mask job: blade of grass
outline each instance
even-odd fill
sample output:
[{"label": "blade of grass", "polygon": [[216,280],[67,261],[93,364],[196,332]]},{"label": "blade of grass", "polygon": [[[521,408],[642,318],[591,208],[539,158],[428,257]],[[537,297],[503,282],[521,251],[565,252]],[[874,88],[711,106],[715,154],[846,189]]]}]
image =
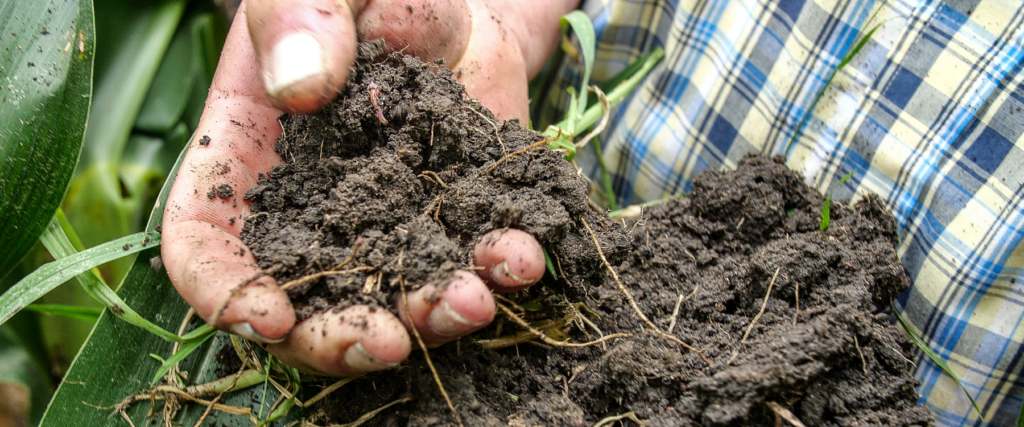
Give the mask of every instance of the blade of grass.
[{"label": "blade of grass", "polygon": [[851,62],[854,57],[859,53],[874,34],[885,22],[882,22],[871,28],[867,33],[860,36],[858,40],[855,40],[854,46],[840,61],[836,68],[832,70],[821,89],[817,93],[811,105],[805,112],[802,118],[787,144],[784,154],[788,157],[793,146],[800,134],[803,128],[814,112],[818,104],[828,87],[830,87],[836,75]]},{"label": "blade of grass", "polygon": [[556,272],[555,267],[547,250],[542,247],[543,255],[544,253],[546,267],[548,271],[552,276],[553,280],[558,280],[558,276]]},{"label": "blade of grass", "polygon": [[[89,295],[106,306],[114,315],[129,323],[146,330],[169,342],[185,342],[186,340],[173,333],[159,327],[142,317],[129,306],[111,289],[102,282],[99,277],[91,273],[74,275]],[[58,221],[54,220],[39,239],[55,258],[59,259],[68,258],[86,252],[76,252]],[[131,243],[125,243],[119,248],[123,254],[133,253],[143,249],[159,245],[160,241],[159,233],[146,232],[133,234],[137,238]],[[108,246],[113,243],[122,242],[123,238],[100,246]]]},{"label": "blade of grass", "polygon": [[609,210],[614,211],[618,211],[617,198],[614,192],[610,176],[605,162],[603,157],[601,145],[599,140],[596,137],[592,145],[594,149],[601,175],[603,187],[608,205]]},{"label": "blade of grass", "polygon": [[[135,253],[159,243],[159,235],[154,233],[137,233],[89,249],[45,264],[17,283],[0,297],[0,324],[4,323],[16,313],[29,304],[66,281],[101,264]],[[141,245],[144,240],[148,240],[148,246]],[[90,273],[89,277],[96,277]]]},{"label": "blade of grass", "polygon": [[93,322],[97,320],[103,309],[91,307],[85,307],[62,305],[38,304],[33,304],[25,307],[25,310],[51,315]]},{"label": "blade of grass", "polygon": [[178,351],[168,358],[162,361],[162,365],[158,369],[151,382],[158,383],[159,379],[168,373],[173,366],[191,354],[204,343],[215,335],[217,331],[209,325],[204,325],[192,332],[194,336],[185,343],[181,347]]},{"label": "blade of grass", "polygon": [[937,354],[928,347],[926,343],[916,334],[897,310],[893,306],[892,310],[899,322],[918,348],[934,363],[941,368],[941,370],[952,378],[961,388],[970,400],[980,419],[983,419],[983,415],[974,398],[968,391],[959,378]]},{"label": "blade of grass", "polygon": [[574,97],[575,105],[570,107],[573,114],[568,117],[569,123],[566,129],[570,135],[577,131],[586,128],[576,126],[582,113],[587,107],[587,94],[589,82],[594,65],[596,50],[596,35],[591,21],[587,14],[579,10],[575,10],[561,17],[560,24],[563,32],[571,27],[579,42],[580,48],[580,57],[583,67],[583,75],[579,85],[578,97]]},{"label": "blade of grass", "polygon": [[830,209],[833,196],[834,193],[838,188],[855,174],[856,170],[853,170],[844,176],[833,188],[827,195],[821,211],[820,226],[820,231],[826,231],[830,224]]}]

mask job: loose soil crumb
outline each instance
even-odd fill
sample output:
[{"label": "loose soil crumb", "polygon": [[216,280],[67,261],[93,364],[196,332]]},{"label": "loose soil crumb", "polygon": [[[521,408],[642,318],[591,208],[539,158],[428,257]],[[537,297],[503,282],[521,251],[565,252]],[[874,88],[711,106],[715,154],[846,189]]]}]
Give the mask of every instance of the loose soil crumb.
[{"label": "loose soil crumb", "polygon": [[[749,157],[733,173],[706,172],[695,181],[693,194],[649,209],[641,220],[619,225],[588,208],[587,184],[557,152],[540,149],[509,159],[489,174],[484,172],[501,158],[542,138],[514,122],[498,124],[487,110],[469,99],[447,70],[404,56],[380,56],[380,45],[363,43],[357,65],[337,102],[319,114],[283,118],[284,134],[275,148],[286,161],[245,194],[255,213],[245,221],[243,238],[263,267],[281,283],[347,263],[344,268],[372,267],[372,271],[326,277],[288,289],[300,318],[361,303],[392,310],[399,275],[413,287],[446,282],[453,270],[471,265],[471,248],[488,229],[514,226],[535,234],[561,270],[557,280],[547,275],[542,284],[515,295],[516,311],[538,328],[566,318],[569,323],[545,329],[551,338],[585,342],[615,332],[635,335],[584,348],[553,347],[531,341],[487,351],[482,340],[509,339],[522,331],[502,314],[489,328],[430,352],[449,395],[466,426],[589,426],[606,417],[632,412],[649,426],[778,425],[770,405],[786,408],[807,425],[926,425],[932,416],[918,401],[908,359],[912,343],[889,320],[889,302],[910,285],[895,251],[896,224],[878,199],[870,195],[852,206],[834,202],[830,229],[817,230],[823,197],[785,167],[781,158]],[[349,422],[385,404],[407,396],[414,399],[381,413],[364,425],[395,426],[451,425],[454,420],[419,353],[399,368],[362,377],[316,406],[310,421],[320,425]],[[697,354],[647,330],[607,272],[580,218],[592,225],[602,249],[641,309],[658,327],[701,350],[713,365],[706,365]],[[380,89],[379,104],[388,124],[379,119],[369,94],[371,83]],[[364,294],[368,280],[380,287]],[[752,325],[771,287],[762,315]]]}]

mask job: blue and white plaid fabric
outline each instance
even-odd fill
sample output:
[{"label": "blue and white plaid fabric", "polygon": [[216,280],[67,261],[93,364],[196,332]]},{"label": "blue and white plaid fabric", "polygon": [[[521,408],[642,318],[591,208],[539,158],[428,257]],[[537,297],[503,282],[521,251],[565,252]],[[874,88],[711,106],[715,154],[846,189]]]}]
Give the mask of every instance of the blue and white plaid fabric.
[{"label": "blue and white plaid fabric", "polygon": [[[921,354],[916,362],[922,400],[936,415],[938,426],[1014,426],[1021,411],[1024,383],[1019,376],[1024,365],[1024,244],[1024,151],[1024,8],[1019,0],[888,0],[696,0],[690,1],[592,0],[582,6],[595,20],[599,38],[595,82],[608,79],[654,46],[664,47],[667,57],[615,113],[600,140],[620,204],[638,203],[692,190],[691,179],[707,167],[732,169],[747,152],[783,154],[806,114],[811,114],[788,155],[788,165],[808,177],[808,182],[825,192],[850,170],[855,176],[837,191],[836,198],[848,198],[869,192],[880,194],[899,222],[899,252],[914,286],[897,304],[907,319],[963,382],[982,410],[982,420],[956,383]],[[828,81],[857,42],[877,27],[861,51]],[[599,176],[593,152],[581,152],[580,165],[593,177]],[[562,65],[562,86],[577,80],[574,64]],[[561,105],[565,99],[547,99],[547,105]]]}]

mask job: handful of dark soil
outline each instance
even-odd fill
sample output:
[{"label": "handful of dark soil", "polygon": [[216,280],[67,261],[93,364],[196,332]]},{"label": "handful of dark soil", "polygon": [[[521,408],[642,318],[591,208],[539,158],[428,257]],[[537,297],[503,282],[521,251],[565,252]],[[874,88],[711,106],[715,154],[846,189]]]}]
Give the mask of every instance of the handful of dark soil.
[{"label": "handful of dark soil", "polygon": [[317,310],[340,309],[358,303],[392,309],[400,275],[412,289],[432,282],[444,284],[455,269],[472,266],[472,248],[482,235],[493,229],[512,227],[531,233],[560,263],[565,274],[577,282],[601,279],[600,261],[587,233],[576,223],[581,216],[594,225],[608,255],[620,260],[627,243],[623,229],[590,209],[586,182],[559,153],[541,145],[515,155],[544,137],[513,122],[499,123],[487,109],[470,99],[448,69],[407,56],[381,56],[381,44],[362,43],[358,61],[336,102],[316,114],[281,118],[284,132],[275,149],[287,163],[278,167],[244,195],[255,214],[246,220],[242,237],[262,266],[282,284],[345,264],[351,274],[333,275],[305,282],[287,289],[301,320]]},{"label": "handful of dark soil", "polygon": [[[362,44],[359,61],[338,101],[317,115],[287,117],[276,149],[286,161],[246,194],[255,214],[247,220],[243,237],[263,267],[284,283],[341,266],[353,272],[303,282],[288,289],[301,319],[319,311],[366,303],[391,310],[400,275],[412,286],[444,282],[454,269],[471,265],[471,248],[481,235],[494,228],[516,227],[534,234],[559,266],[560,274],[518,295],[518,313],[539,327],[560,318],[573,320],[547,332],[583,342],[616,332],[634,335],[586,347],[563,348],[530,341],[497,350],[483,350],[478,341],[522,332],[502,314],[490,329],[430,352],[445,386],[465,426],[589,426],[616,416],[626,424],[645,419],[648,426],[725,425],[777,425],[783,419],[797,419],[808,425],[925,425],[932,416],[918,405],[910,368],[910,342],[888,321],[888,303],[909,285],[894,248],[897,225],[876,197],[868,197],[852,207],[834,203],[829,231],[817,231],[822,198],[779,160],[751,156],[733,173],[707,172],[696,180],[694,194],[650,209],[641,220],[624,226],[594,212],[588,205],[586,181],[558,153],[542,147],[514,154],[543,138],[512,123],[499,124],[485,108],[467,99],[463,88],[440,66],[401,56],[380,57],[379,45]],[[452,425],[454,420],[421,356],[415,354],[403,368],[368,375],[318,404],[316,424],[346,423],[404,396],[414,399],[373,417],[366,425]],[[612,266],[643,312],[662,331],[698,349],[702,355],[650,330],[607,271]],[[592,227],[608,262],[603,262],[581,218]]]}]

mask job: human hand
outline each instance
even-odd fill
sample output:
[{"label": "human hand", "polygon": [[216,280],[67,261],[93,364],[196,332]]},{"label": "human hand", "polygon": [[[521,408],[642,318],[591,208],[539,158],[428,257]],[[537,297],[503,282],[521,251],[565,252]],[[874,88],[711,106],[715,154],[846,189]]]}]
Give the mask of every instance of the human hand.
[{"label": "human hand", "polygon": [[483,327],[493,319],[495,307],[488,286],[501,293],[526,288],[541,278],[545,266],[539,243],[527,233],[516,230],[495,231],[482,238],[473,255],[481,277],[460,270],[441,294],[430,284],[408,294],[408,307],[399,307],[400,318],[359,305],[334,313],[318,313],[296,327],[296,318],[287,296],[272,278],[262,274],[248,248],[239,240],[243,219],[252,213],[241,195],[256,184],[257,176],[282,163],[273,146],[281,131],[277,118],[282,112],[309,113],[329,103],[344,83],[355,56],[357,31],[363,39],[385,38],[386,48],[417,55],[427,61],[443,57],[470,93],[502,119],[527,118],[527,82],[558,44],[558,17],[575,7],[578,0],[545,3],[518,10],[513,1],[447,0],[419,0],[413,1],[253,0],[241,6],[229,33],[195,138],[177,177],[165,208],[162,255],[168,274],[183,298],[210,324],[267,345],[267,349],[286,362],[310,372],[332,375],[349,375],[389,368],[405,359],[412,349],[408,331],[414,325],[428,345],[439,345]]}]

